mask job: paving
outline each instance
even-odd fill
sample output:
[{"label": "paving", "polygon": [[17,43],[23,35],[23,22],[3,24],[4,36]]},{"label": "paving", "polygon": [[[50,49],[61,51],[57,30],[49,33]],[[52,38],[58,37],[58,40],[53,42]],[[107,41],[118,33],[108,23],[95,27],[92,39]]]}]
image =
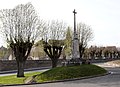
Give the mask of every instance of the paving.
[{"label": "paving", "polygon": [[[51,68],[52,67],[37,67],[39,68],[34,68],[24,69],[25,73],[33,72],[40,71],[45,71]],[[17,74],[17,70],[12,70],[8,71],[0,71],[0,76],[2,76],[13,75]]]},{"label": "paving", "polygon": [[[111,72],[111,74],[103,76],[93,78],[78,80],[72,81],[62,82],[50,83],[44,84],[40,84],[26,85],[12,86],[4,86],[7,87],[120,87],[120,68],[119,67],[115,67],[111,66],[112,67],[108,66],[104,66],[107,70]],[[98,65],[102,65],[103,66],[102,64],[98,64]]]}]

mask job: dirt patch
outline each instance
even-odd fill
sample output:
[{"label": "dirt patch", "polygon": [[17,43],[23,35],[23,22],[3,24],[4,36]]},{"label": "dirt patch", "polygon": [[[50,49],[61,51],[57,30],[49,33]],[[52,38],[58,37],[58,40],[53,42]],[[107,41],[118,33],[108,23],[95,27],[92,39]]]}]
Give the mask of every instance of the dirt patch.
[{"label": "dirt patch", "polygon": [[116,61],[112,61],[105,63],[107,65],[116,67],[120,67],[120,60],[114,60]]}]

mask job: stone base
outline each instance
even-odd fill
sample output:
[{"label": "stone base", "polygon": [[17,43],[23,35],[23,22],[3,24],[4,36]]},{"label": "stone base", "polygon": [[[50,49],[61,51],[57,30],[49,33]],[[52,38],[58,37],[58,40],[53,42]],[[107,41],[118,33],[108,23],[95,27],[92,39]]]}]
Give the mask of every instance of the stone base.
[{"label": "stone base", "polygon": [[68,61],[64,61],[62,65],[65,66],[75,66],[83,64],[82,63],[79,58],[75,59],[72,59]]},{"label": "stone base", "polygon": [[75,66],[83,64],[91,64],[91,60],[87,59],[89,60],[77,58],[75,59],[70,59],[72,60],[62,62],[62,66]]},{"label": "stone base", "polygon": [[83,65],[84,64],[91,64],[91,60],[87,59],[81,59]]}]

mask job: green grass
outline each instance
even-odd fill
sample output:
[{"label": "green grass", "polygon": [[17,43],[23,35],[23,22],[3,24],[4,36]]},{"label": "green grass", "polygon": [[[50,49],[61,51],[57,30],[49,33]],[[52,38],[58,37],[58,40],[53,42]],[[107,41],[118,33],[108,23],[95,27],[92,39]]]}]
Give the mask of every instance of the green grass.
[{"label": "green grass", "polygon": [[29,73],[25,73],[25,77],[17,78],[16,75],[2,76],[0,76],[0,84],[23,84],[24,83],[24,79],[25,79],[31,76],[38,74],[40,74],[40,72],[33,72]]},{"label": "green grass", "polygon": [[23,84],[25,79],[26,79],[32,76],[37,75],[35,78],[35,81],[38,82],[52,81],[66,79],[77,78],[87,76],[102,74],[107,72],[106,70],[102,68],[95,65],[81,65],[79,66],[74,66],[64,67],[60,67],[54,68],[44,72],[43,73],[39,72],[25,73],[25,77],[19,78],[16,77],[16,75],[2,76],[0,76],[0,84]]},{"label": "green grass", "polygon": [[38,82],[52,81],[66,79],[77,78],[87,76],[89,76],[101,74],[108,72],[106,70],[98,66],[94,65],[81,65],[79,66],[73,66],[69,67],[71,66],[67,67],[59,67],[51,69],[40,74],[35,77],[35,81]]}]

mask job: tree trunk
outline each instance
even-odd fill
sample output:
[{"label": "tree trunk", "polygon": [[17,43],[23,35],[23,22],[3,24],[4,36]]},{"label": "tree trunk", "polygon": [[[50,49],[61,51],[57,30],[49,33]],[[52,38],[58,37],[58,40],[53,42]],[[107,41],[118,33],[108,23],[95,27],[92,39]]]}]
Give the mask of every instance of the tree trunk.
[{"label": "tree trunk", "polygon": [[17,77],[24,77],[24,69],[25,61],[21,62],[22,61],[17,61],[18,68]]},{"label": "tree trunk", "polygon": [[53,68],[57,67],[57,63],[62,51],[62,47],[58,46],[49,46],[51,45],[47,46],[45,44],[44,49],[45,53],[51,58],[52,64],[52,68]]},{"label": "tree trunk", "polygon": [[21,42],[18,41],[15,43],[12,42],[10,45],[10,46],[14,52],[14,55],[16,59],[17,63],[18,72],[17,73],[17,77],[24,77],[24,69],[25,61],[26,61],[28,56],[30,53],[30,51],[34,43],[34,41],[31,43],[28,39],[28,42],[20,41]]},{"label": "tree trunk", "polygon": [[53,68],[57,67],[58,59],[52,59],[52,68]]}]

